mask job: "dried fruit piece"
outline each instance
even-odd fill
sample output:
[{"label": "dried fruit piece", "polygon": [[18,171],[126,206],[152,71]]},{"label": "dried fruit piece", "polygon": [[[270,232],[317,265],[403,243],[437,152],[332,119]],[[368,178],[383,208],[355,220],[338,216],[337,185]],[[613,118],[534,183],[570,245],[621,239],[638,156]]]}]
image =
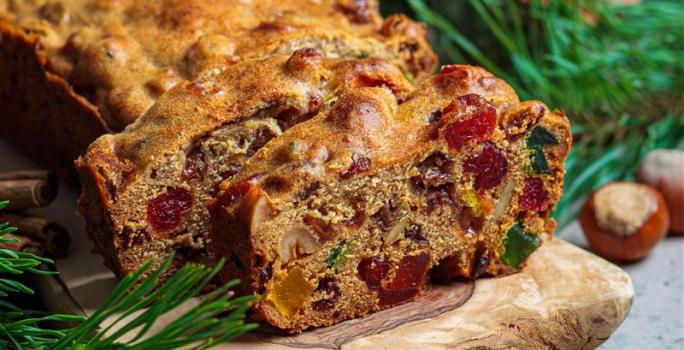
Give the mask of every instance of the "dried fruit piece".
[{"label": "dried fruit piece", "polygon": [[352,157],[352,163],[349,169],[344,172],[340,174],[340,178],[345,180],[350,178],[355,175],[369,171],[371,164],[371,160],[366,157],[354,154]]},{"label": "dried fruit piece", "polygon": [[296,314],[310,296],[315,287],[305,279],[304,272],[298,268],[294,268],[289,272],[285,278],[277,282],[270,293],[265,298],[275,304],[277,311],[289,319]]},{"label": "dried fruit piece", "polygon": [[453,205],[453,201],[451,198],[450,194],[453,184],[449,183],[438,187],[432,187],[428,189],[427,200],[427,209],[428,213],[430,213],[440,206],[445,205]]},{"label": "dried fruit piece", "polygon": [[496,109],[479,95],[473,94],[462,96],[442,110],[442,119],[448,120],[459,119],[445,127],[444,136],[449,148],[458,151],[468,142],[472,140],[483,141],[492,133],[496,124]]},{"label": "dried fruit piece", "polygon": [[386,231],[393,227],[395,219],[393,211],[390,204],[382,206],[375,214],[371,215],[371,219],[384,231]]},{"label": "dried fruit piece", "polygon": [[325,277],[321,279],[320,278],[318,286],[315,291],[315,293],[320,293],[326,296],[326,297],[320,300],[316,301],[312,303],[312,309],[316,311],[325,311],[329,310],[333,308],[336,301],[338,300],[341,292],[334,277]]},{"label": "dried fruit piece", "polygon": [[537,147],[533,149],[531,159],[531,163],[534,174],[550,174],[550,168],[546,159],[546,157],[542,148]]},{"label": "dried fruit piece", "polygon": [[422,230],[419,224],[412,224],[410,225],[404,229],[404,237],[418,243],[426,242],[428,241],[422,234]]},{"label": "dried fruit piece", "polygon": [[413,178],[414,183],[427,187],[445,185],[451,178],[452,168],[453,162],[447,158],[444,154],[438,152],[431,155],[421,162],[418,166],[419,175]]},{"label": "dried fruit piece", "polygon": [[344,240],[342,240],[334,247],[329,255],[326,260],[327,267],[332,270],[335,270],[339,266],[346,260],[346,256],[350,249],[350,245]]},{"label": "dried fruit piece", "polygon": [[365,212],[362,210],[356,210],[354,215],[350,218],[346,220],[341,221],[342,224],[348,227],[353,228],[360,228],[363,224],[365,220]]},{"label": "dried fruit piece", "polygon": [[537,177],[527,178],[521,195],[519,199],[519,209],[522,211],[526,210],[535,211],[543,211],[548,209],[549,199],[548,195],[544,187],[543,181]]},{"label": "dried fruit piece", "polygon": [[532,130],[529,135],[527,139],[527,147],[532,148],[543,147],[547,145],[555,145],[559,144],[559,142],[555,135],[543,127],[537,124]]},{"label": "dried fruit piece", "polygon": [[205,161],[204,154],[200,147],[196,147],[187,154],[186,158],[186,162],[183,170],[181,175],[183,179],[190,181],[202,180],[208,171],[208,167]]},{"label": "dried fruit piece", "polygon": [[389,271],[390,267],[389,263],[380,257],[371,257],[369,258],[365,258],[358,263],[357,270],[358,274],[361,280],[363,280],[370,289],[375,289],[379,287],[381,282],[386,276]]},{"label": "dried fruit piece", "polygon": [[188,190],[181,188],[168,188],[166,192],[147,202],[147,221],[156,232],[161,233],[174,229],[180,224],[182,220],[191,210],[193,202],[193,196]]},{"label": "dried fruit piece", "polygon": [[512,267],[518,267],[540,244],[540,239],[536,235],[525,232],[521,223],[517,221],[509,230],[503,240],[504,251],[501,256],[503,262]]},{"label": "dried fruit piece", "polygon": [[464,164],[464,172],[475,174],[475,181],[474,185],[476,189],[483,190],[492,188],[500,184],[508,171],[508,163],[504,154],[497,147],[486,141],[482,150],[478,153],[469,157]]},{"label": "dried fruit piece", "polygon": [[309,215],[305,215],[303,218],[303,222],[314,230],[318,234],[318,238],[320,242],[328,241],[332,239],[334,235],[334,231],[333,227],[328,224],[321,218],[316,217]]},{"label": "dried fruit piece", "polygon": [[402,259],[397,268],[395,276],[392,281],[388,283],[385,287],[380,289],[378,293],[380,304],[384,306],[393,305],[403,302],[417,295],[421,288],[425,284],[430,260],[427,254],[423,253],[415,256],[406,256]]}]

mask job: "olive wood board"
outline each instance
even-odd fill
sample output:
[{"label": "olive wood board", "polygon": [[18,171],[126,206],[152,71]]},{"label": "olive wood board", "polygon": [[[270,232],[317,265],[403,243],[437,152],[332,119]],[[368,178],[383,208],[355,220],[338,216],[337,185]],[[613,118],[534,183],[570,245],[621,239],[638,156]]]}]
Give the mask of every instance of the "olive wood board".
[{"label": "olive wood board", "polygon": [[[262,349],[267,350],[305,348],[328,349],[485,349],[592,349],[604,342],[626,317],[631,307],[634,291],[629,276],[618,267],[584,250],[562,240],[555,238],[544,243],[528,260],[527,265],[520,273],[498,278],[484,278],[473,283],[461,281],[442,285],[434,285],[416,301],[330,327],[314,329],[295,335],[282,334],[266,325],[232,342],[216,346],[221,350],[244,349]],[[91,277],[89,283],[70,289],[67,282],[52,278],[42,278],[39,288],[49,306],[56,310],[89,314],[115,286],[114,278]],[[98,256],[85,255],[88,259],[78,264],[82,267],[100,263]],[[160,329],[175,316],[166,314],[153,328]],[[191,305],[194,301],[180,307],[179,312]]]}]

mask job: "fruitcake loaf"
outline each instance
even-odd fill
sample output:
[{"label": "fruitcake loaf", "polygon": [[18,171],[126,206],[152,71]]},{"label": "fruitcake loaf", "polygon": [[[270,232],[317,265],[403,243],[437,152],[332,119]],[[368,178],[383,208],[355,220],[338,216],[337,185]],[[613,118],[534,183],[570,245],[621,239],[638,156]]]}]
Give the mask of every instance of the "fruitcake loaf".
[{"label": "fruitcake loaf", "polygon": [[244,162],[262,146],[285,130],[327,109],[341,94],[368,86],[387,86],[400,100],[408,96],[411,86],[399,69],[385,61],[372,57],[348,60],[323,58],[314,49],[301,49],[288,56],[275,56],[238,62],[217,75],[179,84],[161,97],[145,114],[119,134],[104,135],[96,140],[76,163],[83,189],[78,209],[86,224],[86,229],[98,252],[105,257],[106,264],[119,276],[137,269],[151,257],[160,262],[171,252],[176,252],[173,268],[187,261],[210,262],[206,246],[208,235],[208,213],[204,204],[218,189],[220,181],[237,173]]},{"label": "fruitcake loaf", "polygon": [[562,193],[564,164],[571,142],[570,124],[563,112],[551,111],[539,101],[520,102],[512,88],[480,68],[465,66],[445,66],[439,74],[418,87],[405,101],[398,98],[386,87],[368,87],[347,92],[326,112],[295,126],[265,145],[233,176],[221,183],[221,192],[209,204],[211,219],[211,248],[216,258],[226,257],[227,264],[219,276],[224,281],[241,278],[240,293],[261,295],[254,307],[256,316],[278,327],[295,332],[311,327],[328,325],[411,300],[424,290],[430,278],[445,280],[459,276],[470,278],[514,272],[556,225],[548,215]]},{"label": "fruitcake loaf", "polygon": [[399,67],[409,77],[419,80],[435,71],[436,59],[427,43],[425,28],[402,15],[393,15],[384,20],[379,15],[376,2],[371,0],[222,1],[166,0],[0,0],[0,79],[1,136],[19,145],[22,150],[50,165],[71,166],[72,162],[100,134],[120,131],[146,111],[165,92],[178,83],[216,74],[238,61],[292,53],[299,48],[313,48],[328,58],[380,57]]}]

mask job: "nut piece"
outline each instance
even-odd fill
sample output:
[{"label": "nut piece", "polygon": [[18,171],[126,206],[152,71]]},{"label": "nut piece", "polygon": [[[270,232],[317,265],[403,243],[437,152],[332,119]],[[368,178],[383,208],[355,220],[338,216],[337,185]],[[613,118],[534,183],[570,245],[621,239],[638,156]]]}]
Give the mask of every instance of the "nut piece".
[{"label": "nut piece", "polygon": [[633,261],[641,259],[648,255],[655,245],[663,239],[666,234],[669,223],[669,217],[662,195],[650,186],[641,184],[622,182],[608,184],[592,193],[581,211],[579,220],[585,234],[591,246],[601,255],[611,260],[626,261]]},{"label": "nut piece", "polygon": [[310,254],[316,251],[320,247],[317,241],[307,229],[303,228],[293,228],[281,236],[279,244],[279,253],[282,263],[287,263],[294,257],[304,254]]},{"label": "nut piece", "polygon": [[675,233],[684,234],[684,151],[678,150],[668,150],[662,149],[650,152],[643,161],[639,169],[638,178],[639,181],[653,186],[664,196],[671,220],[670,227],[670,231]]},{"label": "nut piece", "polygon": [[245,195],[241,209],[246,224],[250,232],[257,232],[257,226],[271,218],[274,213],[274,209],[267,193],[259,187],[251,186]]}]

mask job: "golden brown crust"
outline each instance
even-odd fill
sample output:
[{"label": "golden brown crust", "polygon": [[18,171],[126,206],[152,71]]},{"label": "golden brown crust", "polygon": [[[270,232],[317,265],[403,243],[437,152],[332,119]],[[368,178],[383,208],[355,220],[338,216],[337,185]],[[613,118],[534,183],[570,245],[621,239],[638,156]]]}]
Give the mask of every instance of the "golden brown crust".
[{"label": "golden brown crust", "polygon": [[[314,326],[325,326],[412,299],[424,287],[424,279],[413,280],[415,287],[396,290],[408,271],[417,277],[435,267],[434,274],[444,278],[505,274],[514,271],[529,252],[505,251],[506,237],[519,223],[520,229],[544,240],[555,224],[547,217],[562,193],[563,165],[571,143],[569,122],[562,113],[550,111],[539,101],[520,102],[512,88],[479,67],[447,65],[441,73],[419,85],[407,99],[397,99],[387,87],[362,88],[342,95],[329,111],[288,130],[261,148],[236,175],[221,183],[221,193],[209,204],[212,226],[210,247],[216,256],[229,259],[220,279],[241,278],[239,292],[261,294],[254,308],[258,318],[293,332]],[[377,285],[368,284],[361,267],[370,258],[387,264],[388,277]],[[470,140],[461,145],[452,131],[463,125]],[[345,246],[346,261],[333,268],[331,264],[341,246]],[[534,163],[539,151],[547,167]]]},{"label": "golden brown crust", "polygon": [[[76,0],[48,1],[4,1],[0,7],[0,31],[3,36],[3,68],[22,76],[26,84],[2,84],[6,94],[27,95],[31,106],[43,103],[72,106],[68,114],[75,122],[62,123],[61,128],[75,129],[85,136],[63,138],[61,133],[50,134],[60,124],[51,120],[43,123],[43,114],[34,110],[25,111],[24,104],[16,96],[5,99],[13,113],[4,114],[29,123],[6,123],[8,138],[29,149],[29,153],[48,158],[57,150],[74,159],[95,136],[111,131],[120,131],[148,109],[166,91],[183,80],[195,80],[218,73],[236,62],[288,54],[300,48],[313,48],[329,58],[371,56],[385,59],[401,68],[408,76],[420,79],[429,75],[436,67],[436,58],[427,44],[424,27],[400,15],[392,16],[383,23],[374,1],[317,1],[307,0],[289,1],[221,2],[178,0],[150,1],[128,1]],[[47,136],[54,144],[48,150],[35,150],[28,144]],[[47,127],[45,132],[39,133],[29,126],[38,119]]]}]

